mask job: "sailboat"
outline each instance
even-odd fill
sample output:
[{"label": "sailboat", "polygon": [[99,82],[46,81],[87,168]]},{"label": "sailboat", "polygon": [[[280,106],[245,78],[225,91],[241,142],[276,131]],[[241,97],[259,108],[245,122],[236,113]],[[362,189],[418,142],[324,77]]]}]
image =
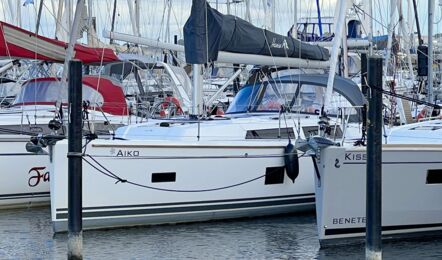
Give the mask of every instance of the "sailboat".
[{"label": "sailboat", "polygon": [[[67,113],[66,102],[67,98],[66,93],[61,89],[64,87],[59,78],[53,77],[30,79],[21,84],[18,95],[9,103],[8,107],[3,107],[0,112],[0,139],[2,144],[0,148],[0,162],[4,168],[5,181],[1,183],[0,207],[8,207],[27,206],[49,202],[49,176],[47,168],[49,157],[42,151],[36,154],[27,151],[25,147],[31,137],[44,134],[51,134],[62,135],[64,131],[63,124],[66,120],[62,115]],[[67,43],[41,36],[4,22],[0,22],[0,56],[21,59],[38,59],[42,61],[59,63],[64,62]],[[90,116],[95,113],[98,132],[113,130],[108,125],[117,124],[121,125],[126,123],[123,117],[128,118],[128,109],[122,89],[117,83],[108,78],[95,76],[88,76],[83,79],[83,87],[86,101],[90,101],[86,109],[92,109]],[[75,53],[74,58],[81,60],[87,64],[98,64],[104,61],[105,63],[118,60],[117,56],[109,49],[91,48],[78,44],[74,48]]]},{"label": "sailboat", "polygon": [[[442,205],[439,199],[442,194],[441,164],[442,146],[442,120],[435,120],[405,125],[393,130],[388,137],[387,144],[382,146],[382,239],[422,238],[442,235],[442,225],[440,221],[442,214]],[[367,158],[366,149],[361,147],[338,147],[331,146],[322,149],[318,157],[318,173],[315,178],[316,210],[319,241],[322,247],[334,245],[361,243],[365,240],[366,212],[366,170]]]},{"label": "sailboat", "polygon": [[[354,142],[360,135],[357,113],[346,112],[345,116],[330,118],[318,115],[321,109],[319,104],[328,82],[328,75],[290,75],[271,79],[265,75],[268,80],[262,81],[259,72],[250,82],[240,90],[224,116],[201,117],[202,105],[200,93],[201,83],[198,66],[194,65],[192,117],[188,119],[150,120],[146,123],[116,129],[115,140],[94,140],[87,143],[83,167],[83,229],[91,229],[124,226],[204,221],[218,219],[260,216],[310,210],[314,208],[314,194],[313,177],[315,165],[310,157],[297,153],[293,146],[295,138],[311,136],[321,130],[337,142]],[[259,29],[236,17],[223,15],[214,10],[204,1],[194,0],[192,8],[192,13],[185,28],[186,61],[198,64],[216,60],[218,51],[235,52],[239,55],[282,55],[285,60],[288,52],[296,59],[307,58],[323,61],[328,60],[328,52],[320,47],[308,45]],[[53,151],[51,189],[51,214],[55,233],[65,231],[67,227],[67,176],[66,163],[67,141],[56,142]],[[360,107],[364,105],[365,100],[356,84],[350,80],[335,77],[333,86],[336,92],[329,102],[341,105]],[[207,13],[209,22],[207,28],[202,26]],[[228,45],[225,32],[234,38]],[[318,129],[317,121],[323,121],[323,128]],[[251,40],[247,35],[261,39],[257,42]],[[210,45],[206,40],[207,29],[211,32],[208,36]],[[253,50],[247,54],[240,54],[244,50]],[[305,50],[299,57],[298,48]],[[225,23],[235,27],[223,27]],[[350,124],[350,118],[357,121]],[[208,53],[205,46],[210,46]]]},{"label": "sailboat", "polygon": [[[322,246],[341,244],[358,243],[362,242],[368,232],[366,225],[367,221],[366,216],[375,215],[380,217],[380,225],[374,225],[371,230],[374,237],[378,235],[372,230],[377,229],[380,233],[382,239],[391,239],[440,237],[442,233],[442,205],[439,199],[442,195],[442,173],[441,169],[442,143],[442,120],[439,116],[431,118],[423,118],[423,121],[398,127],[392,130],[386,139],[386,144],[382,146],[381,163],[376,165],[368,163],[368,149],[360,147],[340,147],[324,145],[320,151],[315,154],[319,164],[318,173],[315,178],[315,190],[317,202],[316,210],[319,240]],[[430,1],[428,7],[428,22],[429,48],[428,63],[432,64],[433,60],[432,55],[433,17],[434,1]],[[376,182],[383,185],[378,191],[367,190],[367,181],[375,179],[368,174],[368,166],[376,170]],[[438,105],[432,104],[435,100],[432,95],[432,66],[428,66],[428,100],[431,106],[439,109]],[[382,206],[374,215],[368,212],[375,204],[379,206],[379,201]],[[376,203],[367,199],[369,194],[374,192],[378,199]]]}]

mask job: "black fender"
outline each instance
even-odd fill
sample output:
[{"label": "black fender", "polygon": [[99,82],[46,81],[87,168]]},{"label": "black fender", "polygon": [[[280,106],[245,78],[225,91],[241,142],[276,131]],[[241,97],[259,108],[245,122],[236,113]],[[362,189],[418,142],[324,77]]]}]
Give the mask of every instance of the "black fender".
[{"label": "black fender", "polygon": [[295,147],[290,141],[289,144],[285,147],[284,152],[285,167],[287,176],[291,179],[294,183],[299,174],[299,160],[296,148]]}]

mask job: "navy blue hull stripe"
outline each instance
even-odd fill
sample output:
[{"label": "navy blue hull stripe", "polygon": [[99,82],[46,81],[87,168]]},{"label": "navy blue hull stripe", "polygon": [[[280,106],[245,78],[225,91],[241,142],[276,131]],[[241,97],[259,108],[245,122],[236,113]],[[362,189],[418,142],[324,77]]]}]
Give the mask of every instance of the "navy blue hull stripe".
[{"label": "navy blue hull stripe", "polygon": [[[303,197],[313,197],[316,195],[313,193],[306,193],[304,194],[278,196],[259,197],[249,198],[235,199],[219,200],[201,201],[181,202],[165,203],[147,204],[125,205],[105,206],[87,207],[83,207],[83,210],[97,210],[110,209],[133,208],[158,207],[168,206],[187,205],[203,204],[218,203],[224,203],[246,201],[254,201],[274,199],[289,199]],[[55,210],[58,212],[61,211],[67,211],[67,208],[59,208]]]},{"label": "navy blue hull stripe", "polygon": [[[312,197],[307,198],[288,199],[273,201],[250,202],[229,204],[203,205],[194,206],[178,207],[156,208],[141,209],[123,210],[95,211],[83,211],[83,218],[100,217],[113,217],[117,216],[140,215],[162,214],[167,213],[173,213],[196,212],[203,211],[220,210],[239,209],[243,209],[257,207],[282,206],[293,206],[303,204],[314,204],[316,198]],[[56,220],[67,219],[68,213],[56,213]],[[204,203],[210,203],[209,201]]]},{"label": "navy blue hull stripe", "polygon": [[[431,224],[424,224],[406,225],[388,226],[384,226],[382,227],[382,231],[390,231],[403,230],[412,229],[433,228],[442,228],[442,223],[433,223]],[[365,233],[366,229],[365,227],[356,228],[346,228],[332,229],[328,229],[325,231],[325,235],[341,235],[348,234],[361,233]]]},{"label": "navy blue hull stripe", "polygon": [[8,194],[0,194],[0,201],[2,200],[19,199],[36,198],[45,197],[49,197],[51,193],[47,192],[36,192],[34,193],[26,193]]}]

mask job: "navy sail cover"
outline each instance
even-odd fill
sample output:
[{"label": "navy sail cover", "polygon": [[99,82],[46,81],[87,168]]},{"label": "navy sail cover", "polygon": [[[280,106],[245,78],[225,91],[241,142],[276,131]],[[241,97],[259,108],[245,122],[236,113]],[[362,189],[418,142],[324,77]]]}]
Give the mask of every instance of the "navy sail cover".
[{"label": "navy sail cover", "polygon": [[192,5],[191,14],[184,27],[185,53],[187,63],[196,64],[202,64],[217,60],[219,51],[223,51],[236,53],[297,58],[325,61],[329,59],[329,54],[328,50],[322,47],[302,42],[291,37],[286,37],[261,28],[256,27],[250,23],[242,19],[232,15],[225,15],[212,8],[205,0],[193,0]]}]

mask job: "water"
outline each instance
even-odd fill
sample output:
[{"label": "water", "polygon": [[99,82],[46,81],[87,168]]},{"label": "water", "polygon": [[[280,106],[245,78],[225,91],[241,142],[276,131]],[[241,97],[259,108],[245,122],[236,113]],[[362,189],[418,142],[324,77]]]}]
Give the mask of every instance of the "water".
[{"label": "water", "polygon": [[[319,248],[316,232],[315,218],[314,214],[307,214],[228,221],[120,229],[96,231],[85,231],[84,236],[84,253],[85,259],[235,259],[364,259],[364,246],[344,247],[324,250]],[[0,211],[0,259],[66,259],[67,253],[67,234],[59,234],[53,236],[50,218],[50,210],[46,208],[29,209]],[[442,239],[434,239],[427,241],[412,242],[408,241],[384,243],[384,259],[442,259]]]}]

